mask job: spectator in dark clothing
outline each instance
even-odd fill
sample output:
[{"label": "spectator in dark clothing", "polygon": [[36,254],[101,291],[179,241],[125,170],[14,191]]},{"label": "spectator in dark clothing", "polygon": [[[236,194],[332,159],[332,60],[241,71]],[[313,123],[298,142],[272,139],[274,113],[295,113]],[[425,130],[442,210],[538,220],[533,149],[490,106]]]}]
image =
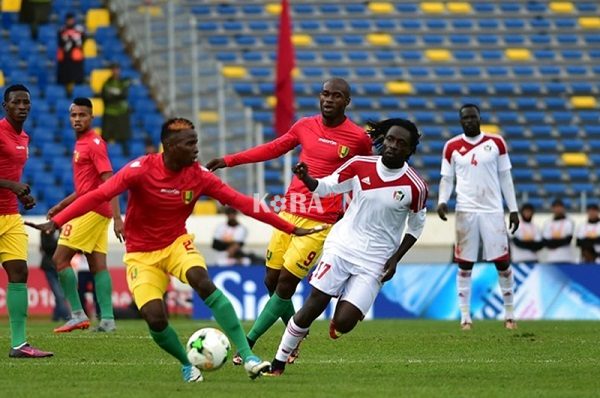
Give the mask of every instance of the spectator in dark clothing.
[{"label": "spectator in dark clothing", "polygon": [[70,313],[65,296],[60,284],[56,267],[52,260],[52,257],[57,246],[59,231],[56,231],[52,234],[47,234],[42,232],[40,236],[41,240],[41,244],[40,246],[42,255],[41,268],[45,272],[46,279],[53,294],[55,299],[55,306],[53,312],[52,321],[67,320],[70,318]]}]

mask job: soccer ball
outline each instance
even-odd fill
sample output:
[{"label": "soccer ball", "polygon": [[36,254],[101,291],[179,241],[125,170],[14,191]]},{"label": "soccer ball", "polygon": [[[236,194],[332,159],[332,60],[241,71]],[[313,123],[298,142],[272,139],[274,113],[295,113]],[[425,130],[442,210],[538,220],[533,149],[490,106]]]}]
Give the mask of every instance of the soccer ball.
[{"label": "soccer ball", "polygon": [[220,330],[213,328],[204,328],[198,330],[191,335],[186,346],[188,359],[192,364],[202,370],[208,371],[217,370],[227,362],[229,355],[231,345],[226,335]]}]

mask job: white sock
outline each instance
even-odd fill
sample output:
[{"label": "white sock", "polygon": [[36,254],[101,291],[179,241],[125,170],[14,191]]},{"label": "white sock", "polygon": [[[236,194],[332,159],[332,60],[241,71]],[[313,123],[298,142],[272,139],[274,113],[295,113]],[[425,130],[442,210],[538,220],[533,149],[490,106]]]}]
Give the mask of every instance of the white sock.
[{"label": "white sock", "polygon": [[87,315],[85,314],[84,310],[75,310],[77,311],[72,311],[71,315],[71,319],[87,319]]},{"label": "white sock", "polygon": [[504,301],[505,315],[505,319],[514,319],[514,308],[513,275],[510,265],[509,268],[503,271],[498,271],[499,277],[499,284],[502,295]]},{"label": "white sock", "polygon": [[285,363],[292,351],[296,348],[299,343],[306,335],[308,331],[308,328],[302,328],[296,325],[292,316],[287,325],[276,354],[274,358]]},{"label": "white sock", "polygon": [[471,270],[465,270],[459,269],[457,275],[457,285],[459,306],[461,314],[461,323],[472,323],[471,319],[470,310],[471,288]]}]

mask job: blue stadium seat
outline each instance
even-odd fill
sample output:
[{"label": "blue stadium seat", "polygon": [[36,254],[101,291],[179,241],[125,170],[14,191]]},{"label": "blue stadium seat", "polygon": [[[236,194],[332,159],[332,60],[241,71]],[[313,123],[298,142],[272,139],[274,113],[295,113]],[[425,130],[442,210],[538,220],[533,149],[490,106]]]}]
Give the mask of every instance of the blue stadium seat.
[{"label": "blue stadium seat", "polygon": [[390,109],[399,109],[401,108],[401,104],[399,99],[395,97],[389,97],[385,96],[387,97],[381,97],[379,100],[379,105],[381,108]]},{"label": "blue stadium seat", "polygon": [[525,181],[529,182],[533,180],[535,174],[533,170],[528,168],[515,168],[512,173],[515,180],[515,181],[519,182],[521,181]]},{"label": "blue stadium seat", "polygon": [[577,126],[569,125],[559,125],[557,126],[558,130],[558,134],[564,139],[565,138],[573,138],[578,136],[579,134],[579,129]]},{"label": "blue stadium seat", "polygon": [[[454,19],[451,21],[453,29],[465,29],[470,30],[472,29],[474,25],[472,20],[470,19]],[[451,37],[451,42],[452,40],[452,35]]]},{"label": "blue stadium seat", "polygon": [[524,138],[524,127],[519,125],[506,125],[502,127],[502,130],[504,135],[510,138]]},{"label": "blue stadium seat", "polygon": [[570,138],[572,139],[564,140],[561,142],[563,146],[565,151],[570,152],[582,152],[584,149],[584,144],[582,140],[576,139]]},{"label": "blue stadium seat", "polygon": [[538,184],[532,183],[516,183],[515,185],[515,189],[517,193],[539,194],[540,190]]},{"label": "blue stadium seat", "polygon": [[547,154],[535,154],[534,156],[536,163],[540,166],[548,166],[557,165],[558,161],[558,157],[556,153],[551,153]]},{"label": "blue stadium seat", "polygon": [[575,192],[579,194],[581,193],[585,193],[589,195],[595,195],[597,191],[595,188],[594,184],[588,182],[586,183],[572,183],[571,186]]},{"label": "blue stadium seat", "polygon": [[529,155],[523,154],[510,154],[511,163],[515,166],[518,167],[527,167],[528,165],[529,159]]},{"label": "blue stadium seat", "polygon": [[531,150],[531,142],[530,140],[522,139],[512,139],[508,144],[511,149],[511,151],[520,152],[527,152]]},{"label": "blue stadium seat", "polygon": [[543,183],[543,188],[546,195],[557,196],[564,196],[567,191],[567,185],[563,183]]},{"label": "blue stadium seat", "polygon": [[554,168],[540,168],[539,171],[541,179],[545,182],[552,181],[560,181],[562,178],[562,171],[558,169]]},{"label": "blue stadium seat", "polygon": [[553,131],[552,126],[546,125],[535,125],[530,127],[534,139],[544,138],[547,137],[551,137]]},{"label": "blue stadium seat", "polygon": [[567,174],[569,178],[569,180],[582,181],[587,181],[589,180],[590,172],[587,168],[568,168],[567,170]]}]

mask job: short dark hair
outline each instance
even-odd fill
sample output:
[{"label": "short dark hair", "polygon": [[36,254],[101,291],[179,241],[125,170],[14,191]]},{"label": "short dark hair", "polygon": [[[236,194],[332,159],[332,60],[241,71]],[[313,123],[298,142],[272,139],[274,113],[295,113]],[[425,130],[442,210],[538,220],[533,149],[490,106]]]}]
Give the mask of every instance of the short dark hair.
[{"label": "short dark hair", "polygon": [[93,110],[93,106],[92,102],[89,98],[81,97],[77,97],[73,99],[72,104],[72,105],[83,106],[87,107]]},{"label": "short dark hair", "polygon": [[476,109],[478,114],[481,114],[480,109],[476,104],[472,103],[467,103],[463,105],[462,105],[460,109],[459,110],[459,117],[462,113],[462,110],[468,108],[474,108]]},{"label": "short dark hair", "polygon": [[383,143],[383,140],[388,131],[394,126],[399,126],[409,131],[411,138],[411,145],[412,149],[407,159],[416,152],[416,149],[420,141],[421,136],[416,125],[410,120],[399,118],[392,118],[380,121],[371,121],[367,122],[367,130],[373,142],[373,144],[376,148]]},{"label": "short dark hair", "polygon": [[25,86],[21,84],[13,84],[6,88],[4,92],[3,97],[4,102],[8,101],[10,93],[15,92],[22,91],[27,92],[29,95],[30,93],[29,89]]},{"label": "short dark hair", "polygon": [[553,200],[551,204],[552,207],[557,206],[565,207],[565,205],[562,199],[558,198],[557,198]]},{"label": "short dark hair", "polygon": [[599,205],[596,203],[590,203],[586,205],[586,210],[599,210]]},{"label": "short dark hair", "polygon": [[161,128],[161,136],[160,138],[163,145],[173,133],[179,132],[185,130],[194,129],[194,125],[190,120],[183,118],[171,118],[164,122]]},{"label": "short dark hair", "polygon": [[521,207],[521,211],[528,210],[534,212],[535,210],[534,206],[530,203],[523,203]]}]

